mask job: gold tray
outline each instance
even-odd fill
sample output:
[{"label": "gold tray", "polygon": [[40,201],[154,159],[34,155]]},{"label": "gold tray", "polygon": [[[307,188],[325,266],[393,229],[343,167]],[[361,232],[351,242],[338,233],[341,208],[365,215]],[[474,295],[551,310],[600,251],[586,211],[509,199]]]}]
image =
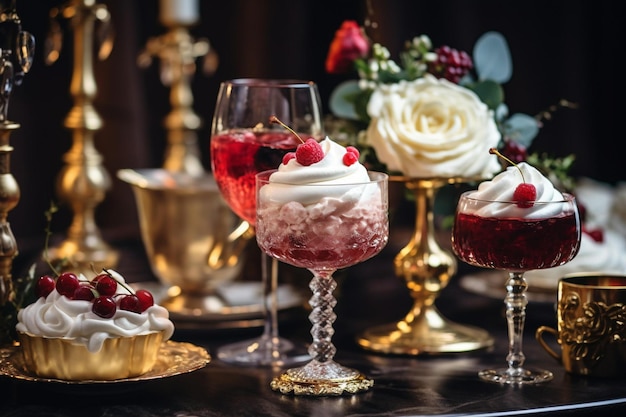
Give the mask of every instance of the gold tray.
[{"label": "gold tray", "polygon": [[191,372],[202,368],[210,362],[210,356],[204,348],[185,342],[170,341],[162,343],[157,360],[152,370],[142,375],[130,378],[114,380],[65,380],[39,377],[31,374],[25,370],[22,355],[19,346],[4,348],[0,349],[0,376],[6,376],[18,380],[76,386],[105,384],[117,386],[123,384],[142,382],[161,379]]}]

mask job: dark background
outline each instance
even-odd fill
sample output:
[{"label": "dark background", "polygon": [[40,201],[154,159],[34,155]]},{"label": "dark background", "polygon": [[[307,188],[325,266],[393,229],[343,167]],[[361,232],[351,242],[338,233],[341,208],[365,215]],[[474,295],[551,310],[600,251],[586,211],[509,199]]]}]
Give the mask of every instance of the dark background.
[{"label": "dark background", "polygon": [[[545,151],[555,156],[578,155],[572,173],[611,183],[626,180],[625,157],[622,153],[624,78],[623,66],[624,16],[610,0],[516,0],[512,1],[472,0],[423,1],[409,0],[371,0],[375,20],[380,25],[373,38],[388,47],[395,59],[405,40],[427,33],[436,47],[444,44],[470,52],[477,39],[486,31],[499,31],[508,39],[513,61],[513,77],[505,87],[506,99],[511,111],[534,115],[563,99],[578,103],[578,110],[560,110],[543,128],[531,150]],[[325,75],[324,63],[329,44],[344,19],[354,19],[362,23],[367,13],[365,0],[200,0],[201,23],[190,30],[194,36],[208,38],[221,59],[217,72],[208,78],[199,72],[193,79],[194,107],[205,123],[198,135],[205,165],[208,170],[208,131],[220,81],[237,77],[284,77],[310,79],[318,82],[325,107],[332,88],[349,76]],[[158,0],[104,0],[112,15],[116,36],[113,52],[106,61],[93,60],[98,91],[94,104],[105,125],[96,135],[95,143],[114,185],[97,209],[97,222],[103,230],[137,226],[136,210],[130,186],[115,177],[119,168],[161,167],[166,138],[161,122],[170,109],[168,90],[158,79],[158,60],[145,70],[138,67],[135,60],[149,38],[166,32],[158,20]],[[71,144],[71,133],[62,124],[74,101],[68,92],[72,71],[73,33],[67,30],[60,59],[51,67],[42,62],[49,10],[62,2],[47,0],[16,0],[23,28],[36,36],[37,48],[34,67],[12,94],[8,117],[22,126],[11,135],[11,170],[22,190],[20,203],[8,216],[19,247],[32,239],[43,243],[44,212],[55,197],[54,184]],[[62,209],[52,227],[61,232],[68,226],[72,215]]]}]

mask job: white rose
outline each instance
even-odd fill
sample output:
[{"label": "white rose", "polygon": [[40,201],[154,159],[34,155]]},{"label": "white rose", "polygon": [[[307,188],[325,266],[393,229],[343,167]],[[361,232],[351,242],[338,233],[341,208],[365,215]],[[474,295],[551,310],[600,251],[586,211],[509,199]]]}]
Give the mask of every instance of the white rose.
[{"label": "white rose", "polygon": [[404,81],[394,84],[380,85],[374,90],[367,108],[371,121],[366,133],[366,140],[375,150],[378,158],[391,171],[398,171],[409,177],[490,177],[501,170],[497,157],[487,151],[492,147],[496,147],[501,137],[491,112],[473,91],[443,79],[438,79],[430,75],[410,82]]}]

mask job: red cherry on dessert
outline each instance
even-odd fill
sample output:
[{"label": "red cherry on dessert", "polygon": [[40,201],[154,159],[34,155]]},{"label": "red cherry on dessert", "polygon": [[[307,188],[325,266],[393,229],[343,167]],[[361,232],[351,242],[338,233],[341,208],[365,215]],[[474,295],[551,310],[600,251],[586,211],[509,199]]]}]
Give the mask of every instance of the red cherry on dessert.
[{"label": "red cherry on dessert", "polygon": [[42,275],[38,280],[35,288],[35,292],[37,297],[47,297],[55,288],[56,282],[53,276],[47,275]]},{"label": "red cherry on dessert", "polygon": [[104,296],[102,295],[94,299],[92,310],[95,314],[103,318],[110,318],[114,316],[116,311],[117,307],[116,303],[112,296]]},{"label": "red cherry on dessert", "polygon": [[517,206],[521,208],[529,208],[533,206],[537,196],[536,188],[533,184],[527,183],[520,183],[516,188],[514,192],[513,199],[517,202]]},{"label": "red cherry on dessert", "polygon": [[322,148],[320,144],[313,138],[309,138],[304,143],[299,145],[296,150],[296,159],[301,165],[305,166],[309,166],[317,162],[321,161],[324,157],[324,153]]},{"label": "red cherry on dessert", "polygon": [[95,299],[96,293],[95,288],[91,284],[85,283],[81,283],[77,288],[74,293],[72,299],[76,300],[80,300],[91,301]]},{"label": "red cherry on dessert", "polygon": [[140,306],[140,311],[142,312],[146,310],[153,305],[154,305],[154,299],[152,295],[149,291],[142,289],[138,289],[135,294],[139,300]]},{"label": "red cherry on dessert", "polygon": [[354,163],[358,161],[358,156],[354,153],[350,152],[346,152],[343,157],[343,161],[344,165],[349,166],[353,165]]},{"label": "red cherry on dessert", "polygon": [[106,295],[111,296],[115,294],[117,290],[117,286],[118,284],[116,280],[107,274],[99,274],[92,280],[92,284],[93,284],[100,295]]},{"label": "red cherry on dessert", "polygon": [[522,178],[523,183],[519,184],[514,191],[513,197],[513,201],[516,201],[518,207],[523,208],[529,208],[533,206],[536,200],[537,194],[536,188],[533,184],[525,182],[523,171],[521,169],[518,165],[510,159],[503,155],[495,148],[490,148],[489,151],[490,154],[494,154],[503,159],[509,163],[517,168]]},{"label": "red cherry on dessert", "polygon": [[141,304],[139,299],[136,295],[132,294],[128,294],[121,297],[119,301],[119,309],[129,311],[136,313],[140,313],[142,312],[141,308]]},{"label": "red cherry on dessert", "polygon": [[77,289],[80,284],[78,277],[74,273],[68,272],[62,272],[58,277],[56,281],[56,288],[59,293],[69,298],[72,298],[76,289]]}]

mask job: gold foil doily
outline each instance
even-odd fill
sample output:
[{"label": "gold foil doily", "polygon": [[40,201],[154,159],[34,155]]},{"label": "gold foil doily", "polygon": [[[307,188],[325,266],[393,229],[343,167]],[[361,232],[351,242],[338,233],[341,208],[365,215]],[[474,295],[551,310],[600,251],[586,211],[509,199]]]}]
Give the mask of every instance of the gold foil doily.
[{"label": "gold foil doily", "polygon": [[151,371],[136,377],[124,379],[110,380],[67,380],[43,378],[32,375],[25,370],[22,353],[19,346],[0,349],[0,376],[7,376],[18,380],[75,385],[116,384],[147,381],[165,378],[188,373],[202,368],[210,362],[210,356],[204,348],[185,342],[170,341],[162,343],[157,360]]}]

